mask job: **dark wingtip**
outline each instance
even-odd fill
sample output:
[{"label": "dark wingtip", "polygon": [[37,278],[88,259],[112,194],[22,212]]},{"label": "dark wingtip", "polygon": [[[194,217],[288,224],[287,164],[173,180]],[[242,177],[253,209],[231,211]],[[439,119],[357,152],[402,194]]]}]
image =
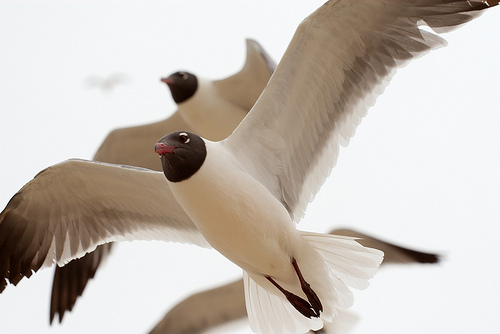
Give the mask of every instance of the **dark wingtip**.
[{"label": "dark wingtip", "polygon": [[419,263],[436,263],[440,262],[440,255],[432,253],[429,253],[417,251],[402,247],[394,245],[391,246],[395,248],[396,248],[403,253],[407,255]]},{"label": "dark wingtip", "polygon": [[385,254],[383,264],[394,263],[427,263],[431,264],[440,262],[441,258],[439,254],[423,252],[419,251],[396,245],[351,229],[345,228],[332,230],[330,233],[342,235],[359,238],[357,241],[364,246],[382,250]]},{"label": "dark wingtip", "polygon": [[98,269],[111,251],[113,243],[108,243],[99,246],[92,252],[78,259],[73,260],[62,267],[57,267],[54,273],[50,307],[50,324],[58,313],[59,324],[63,321],[64,316],[67,312],[71,312],[78,299],[83,293],[89,281],[93,279]]}]

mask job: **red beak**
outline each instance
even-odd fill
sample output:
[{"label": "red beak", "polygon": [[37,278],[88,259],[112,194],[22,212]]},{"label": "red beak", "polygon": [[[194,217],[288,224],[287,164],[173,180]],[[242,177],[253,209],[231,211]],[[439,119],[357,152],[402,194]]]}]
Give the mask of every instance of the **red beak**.
[{"label": "red beak", "polygon": [[156,144],[155,145],[155,152],[160,155],[169,154],[173,153],[176,147],[167,145],[162,143],[158,143]]},{"label": "red beak", "polygon": [[170,86],[170,85],[175,83],[175,80],[170,77],[166,77],[168,78],[161,78],[161,81]]}]

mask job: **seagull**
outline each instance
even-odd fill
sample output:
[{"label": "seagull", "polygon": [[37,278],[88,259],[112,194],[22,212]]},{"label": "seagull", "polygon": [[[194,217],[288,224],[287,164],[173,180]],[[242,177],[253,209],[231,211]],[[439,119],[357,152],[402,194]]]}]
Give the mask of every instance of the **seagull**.
[{"label": "seagull", "polygon": [[198,77],[188,71],[178,71],[160,80],[168,86],[174,100],[178,107],[178,112],[187,126],[199,130],[198,134],[212,140],[222,140],[231,134],[255,103],[276,67],[275,62],[256,41],[247,38],[247,59],[243,68],[236,74],[222,80],[212,81]]},{"label": "seagull", "polygon": [[[243,280],[240,279],[222,286],[193,294],[175,305],[150,332],[150,334],[177,333],[177,334],[202,333],[209,329],[247,316],[245,301]],[[426,253],[399,246],[351,229],[343,228],[332,230],[328,233],[338,235],[356,237],[358,242],[364,246],[375,248],[384,251],[384,258],[381,265],[422,263],[426,264],[439,262],[439,255],[432,253]],[[337,326],[346,321],[345,317],[335,317],[334,322]]]},{"label": "seagull", "polygon": [[[204,139],[193,133],[178,131],[164,136],[155,146],[155,151],[159,154],[165,176],[175,198],[210,245],[231,261],[243,269],[247,310],[252,330],[259,332],[298,332],[310,329],[319,330],[325,321],[331,322],[336,314],[352,305],[352,294],[346,285],[364,289],[383,258],[383,252],[373,249],[365,248],[352,239],[329,235],[298,231],[295,226],[292,202],[287,203],[285,198],[287,185],[280,181],[283,170],[287,170],[280,160],[280,154],[285,153],[287,144],[277,129],[263,128],[261,124],[245,129],[246,122],[242,122],[232,135],[224,141],[214,142]],[[237,148],[232,140],[241,134],[247,137],[247,142],[257,144]],[[288,186],[294,184],[287,179]]]},{"label": "seagull", "polygon": [[[263,90],[276,67],[275,63],[259,43],[252,39],[246,39],[246,60],[244,66],[235,74],[226,78],[213,81],[202,78],[188,72],[178,72],[160,80],[167,84],[178,107],[178,111],[166,119],[155,123],[113,130],[105,139],[92,160],[104,162],[137,166],[155,170],[161,170],[161,165],[155,155],[151,153],[151,144],[166,133],[181,129],[189,129],[211,140],[220,140],[225,138],[234,130],[251,108]],[[64,267],[56,267],[54,275],[51,297],[50,316],[51,324],[57,312],[59,315],[59,323],[63,319],[65,311],[71,311],[77,299],[83,292],[89,280],[93,278],[99,266],[107,257],[112,248],[112,243],[107,243],[96,248],[94,252],[89,253],[79,259],[72,261]]]},{"label": "seagull", "polygon": [[302,22],[266,88],[249,113],[228,138],[215,142],[188,131],[176,131],[161,138],[154,147],[161,157],[163,173],[139,168],[78,160],[70,160],[50,167],[41,172],[12,198],[0,216],[0,274],[5,279],[2,291],[8,283],[16,284],[24,277],[55,262],[61,265],[94,249],[97,245],[112,241],[150,239],[185,242],[214,248],[244,269],[245,300],[251,328],[254,332],[277,333],[299,333],[318,329],[354,302],[350,288],[365,288],[382,260],[382,252],[359,244],[354,238],[300,231],[295,226],[335,165],[341,145],[347,145],[361,119],[388,82],[397,68],[445,43],[439,36],[419,28],[424,23],[437,33],[450,30],[469,21],[498,2],[423,0],[399,1],[339,0],[327,2]]},{"label": "seagull", "polygon": [[136,166],[161,171],[161,166],[156,156],[151,153],[151,146],[162,136],[167,133],[178,130],[189,130],[213,141],[226,139],[246,115],[261,94],[276,66],[272,59],[258,42],[252,39],[246,39],[246,61],[240,71],[229,77],[218,80],[211,80],[198,77],[188,72],[178,72],[160,80],[169,82],[174,81],[178,73],[183,73],[199,83],[197,87],[186,100],[176,100],[174,91],[189,91],[191,87],[185,87],[179,84],[168,84],[177,105],[177,111],[165,120],[150,124],[116,129],[109,133],[95,154],[94,160],[111,163]]}]

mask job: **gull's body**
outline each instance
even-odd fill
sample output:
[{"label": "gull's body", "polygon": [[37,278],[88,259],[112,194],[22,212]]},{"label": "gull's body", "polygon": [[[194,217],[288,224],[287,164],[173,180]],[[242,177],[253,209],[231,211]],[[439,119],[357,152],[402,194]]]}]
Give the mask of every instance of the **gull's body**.
[{"label": "gull's body", "polygon": [[[281,282],[286,286],[294,286],[295,294],[301,294],[295,274],[289,263],[290,257],[296,257],[298,262],[308,253],[314,253],[311,246],[297,233],[296,227],[285,207],[259,182],[249,175],[234,156],[227,155],[227,152],[219,150],[217,143],[207,142],[207,158],[200,170],[188,179],[181,182],[169,183],[176,198],[208,242],[221,253],[252,276],[263,272]],[[310,262],[306,265],[314,267],[323,264],[318,253],[317,258],[309,257]],[[262,285],[270,284],[258,276],[255,276]]]},{"label": "gull's body", "polygon": [[[246,173],[243,168],[235,169],[238,164],[237,159],[217,149],[216,143],[207,142],[207,146],[214,149],[208,154],[205,162],[198,172],[185,181],[170,184],[173,193],[186,212],[191,212],[191,218],[205,238],[210,244],[238,265],[251,272],[278,272],[282,270],[281,257],[289,256],[288,250],[282,249],[277,245],[291,245],[298,240],[293,235],[296,230],[295,224],[291,221],[288,213],[281,203],[260,183]],[[275,240],[276,245],[266,245],[270,248],[262,248],[262,240],[266,233]],[[240,248],[240,253],[233,252],[236,248]]]},{"label": "gull's body", "polygon": [[[215,151],[236,159],[252,180],[252,191],[258,181],[288,212],[290,221],[299,221],[309,203],[322,185],[336,161],[340,144],[346,145],[374,97],[379,94],[397,67],[443,43],[439,37],[419,29],[417,23],[425,23],[437,31],[467,22],[488,6],[484,2],[411,1],[407,2],[377,1],[346,1],[327,2],[302,23],[264,93],[246,118],[229,138],[218,143]],[[4,237],[0,249],[0,275],[15,284],[23,277],[54,261],[61,264],[90,250],[96,245],[111,241],[155,238],[160,239],[204,243],[197,227],[204,228],[207,221],[199,221],[197,212],[180,198],[181,210],[167,210],[161,205],[177,194],[182,199],[182,190],[175,190],[176,194],[170,193],[154,172],[86,162],[71,161],[48,168],[15,195],[0,216],[0,231]],[[256,296],[276,297],[276,290],[246,280],[252,329],[264,331],[304,330],[304,324],[312,325],[299,314],[292,317],[301,323],[292,329],[286,317],[265,312],[265,305],[252,303]],[[364,287],[380,256],[363,248],[350,239],[328,237],[330,241],[345,242],[344,246],[374,255],[366,269],[353,273],[354,282],[358,277]],[[324,318],[331,318],[332,314],[327,314],[328,304],[341,308],[352,303],[352,297],[328,299],[321,286],[330,286],[328,281],[310,283],[325,304]],[[64,176],[73,184],[72,178],[83,177],[85,188],[75,188],[58,181],[56,187],[44,188],[43,184]],[[87,179],[108,171],[105,183]],[[330,279],[353,283],[349,278],[335,273]],[[48,198],[58,200],[53,208],[43,201]],[[344,249],[340,247],[331,253],[337,257]],[[313,245],[314,241],[306,235],[300,235]],[[356,266],[355,261],[346,261],[348,266]],[[292,307],[281,301],[286,309]],[[313,74],[315,81],[307,81]],[[216,238],[211,241],[217,244],[220,240]],[[96,200],[102,194],[104,201]],[[309,280],[308,274],[304,269],[304,276]],[[207,177],[216,174],[208,171]],[[297,259],[300,267],[304,263]],[[237,251],[246,254],[244,249]]]},{"label": "gull's body", "polygon": [[[161,157],[163,169],[173,195],[208,243],[226,257],[244,270],[245,298],[251,326],[254,331],[265,333],[303,332],[323,328],[323,321],[330,322],[342,310],[352,306],[353,296],[347,285],[360,289],[367,286],[367,280],[373,276],[383,257],[383,252],[363,247],[352,239],[325,234],[317,234],[298,231],[288,210],[252,172],[252,165],[245,165],[224,142],[213,142],[205,140],[195,134],[178,131],[163,137],[154,148]],[[281,148],[280,141],[276,138],[275,146]]]}]

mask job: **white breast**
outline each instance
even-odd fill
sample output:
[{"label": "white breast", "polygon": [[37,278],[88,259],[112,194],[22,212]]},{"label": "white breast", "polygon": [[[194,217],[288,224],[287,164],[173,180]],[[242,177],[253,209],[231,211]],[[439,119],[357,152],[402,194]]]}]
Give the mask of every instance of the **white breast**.
[{"label": "white breast", "polygon": [[235,159],[219,143],[207,142],[207,158],[198,172],[187,180],[177,183],[169,183],[176,198],[210,244],[229,259],[247,271],[270,275],[279,278],[290,274],[290,259],[292,255],[293,245],[299,242],[295,226],[288,213],[281,203],[261,184],[242,170]]}]

